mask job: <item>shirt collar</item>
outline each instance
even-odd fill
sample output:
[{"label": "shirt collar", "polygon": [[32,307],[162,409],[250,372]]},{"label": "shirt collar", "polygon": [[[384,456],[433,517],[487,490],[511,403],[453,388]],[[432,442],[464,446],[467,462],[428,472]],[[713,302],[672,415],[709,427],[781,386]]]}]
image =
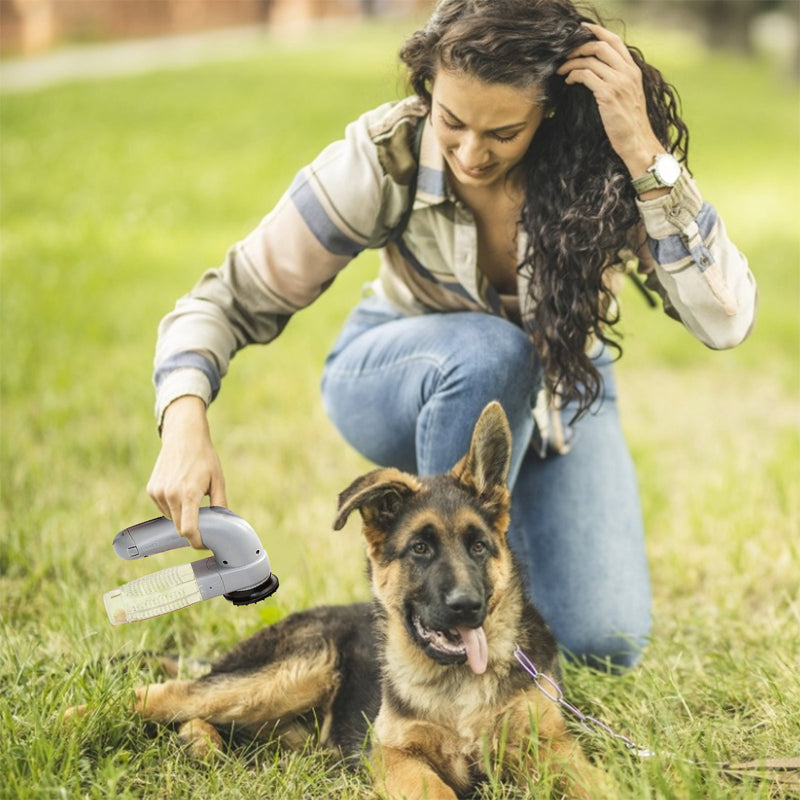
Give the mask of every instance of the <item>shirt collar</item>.
[{"label": "shirt collar", "polygon": [[446,164],[428,116],[423,121],[423,129],[420,144],[419,162],[415,205],[424,206],[436,205],[448,201],[455,201],[454,197],[448,186]]}]

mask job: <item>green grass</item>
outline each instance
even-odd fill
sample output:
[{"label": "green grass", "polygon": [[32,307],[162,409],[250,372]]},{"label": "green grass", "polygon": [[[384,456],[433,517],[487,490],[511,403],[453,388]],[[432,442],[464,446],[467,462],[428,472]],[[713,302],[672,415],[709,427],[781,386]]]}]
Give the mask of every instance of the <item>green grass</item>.
[{"label": "green grass", "polygon": [[[373,254],[357,260],[311,311],[298,315],[277,343],[240,353],[210,414],[233,508],[260,532],[282,585],[275,598],[243,610],[217,599],[150,622],[112,628],[100,599],[105,590],[159,567],[187,560],[184,552],[141,565],[116,560],[109,543],[118,529],[156,514],[143,489],[159,447],[152,419],[151,361],[157,322],[204,268],[220,263],[227,247],[257,224],[300,167],[361,111],[401,92],[393,56],[405,30],[380,26],[268,47],[260,58],[105,82],[77,83],[0,98],[2,205],[2,500],[0,512],[0,798],[362,797],[365,784],[321,754],[288,755],[251,747],[213,764],[194,764],[167,732],[153,736],[124,711],[133,686],[150,676],[136,668],[135,654],[148,649],[210,658],[267,622],[314,603],[346,601],[367,596],[357,527],[331,532],[336,493],[368,465],[346,447],[324,417],[316,391],[321,363],[340,322],[377,265]],[[688,39],[664,40],[643,29],[644,50],[680,88],[693,135],[691,164],[705,194],[718,208],[757,275],[761,294],[758,324],[749,342],[732,352],[712,353],[628,291],[624,300],[625,355],[618,369],[623,419],[640,475],[655,596],[654,637],[640,668],[621,678],[569,667],[567,695],[580,707],[657,752],[654,758],[639,762],[613,741],[588,739],[587,747],[635,798],[759,798],[791,796],[768,782],[732,782],[715,763],[800,754],[799,439],[800,305],[797,90],[781,84],[765,65],[707,52]],[[90,701],[99,712],[70,726],[57,721],[64,706]],[[520,795],[503,785],[487,787],[480,797],[511,798]]]}]

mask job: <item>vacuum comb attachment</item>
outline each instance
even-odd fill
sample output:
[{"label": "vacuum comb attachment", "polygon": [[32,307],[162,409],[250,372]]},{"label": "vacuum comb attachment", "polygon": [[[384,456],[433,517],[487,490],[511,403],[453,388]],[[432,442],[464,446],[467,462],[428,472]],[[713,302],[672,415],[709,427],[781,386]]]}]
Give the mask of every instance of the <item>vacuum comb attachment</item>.
[{"label": "vacuum comb attachment", "polygon": [[[213,506],[200,509],[199,526],[204,545],[213,552],[213,556],[190,563],[164,569],[134,580],[106,593],[103,598],[111,624],[121,624],[150,618],[183,608],[200,601],[221,595],[236,605],[245,605],[257,602],[273,594],[279,587],[278,578],[271,571],[269,559],[254,530],[245,520],[225,508]],[[172,521],[163,516],[120,531],[114,539],[113,546],[118,556],[126,560],[132,560],[171,550],[189,546],[189,542],[179,535]]]}]

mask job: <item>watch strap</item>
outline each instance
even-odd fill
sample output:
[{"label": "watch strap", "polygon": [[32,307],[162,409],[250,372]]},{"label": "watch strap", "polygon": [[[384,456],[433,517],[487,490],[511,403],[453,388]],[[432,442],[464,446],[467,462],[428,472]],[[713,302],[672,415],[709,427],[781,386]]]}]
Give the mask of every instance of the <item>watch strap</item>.
[{"label": "watch strap", "polygon": [[664,185],[658,179],[653,171],[648,170],[645,175],[632,180],[632,185],[637,194],[640,195],[653,189],[660,188]]}]

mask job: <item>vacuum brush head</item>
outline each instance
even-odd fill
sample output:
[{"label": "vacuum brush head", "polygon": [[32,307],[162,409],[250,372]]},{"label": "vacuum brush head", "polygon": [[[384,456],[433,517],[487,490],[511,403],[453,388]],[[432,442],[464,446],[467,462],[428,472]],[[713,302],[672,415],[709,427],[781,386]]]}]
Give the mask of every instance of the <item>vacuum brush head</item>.
[{"label": "vacuum brush head", "polygon": [[262,600],[273,594],[279,588],[279,580],[275,574],[271,573],[265,581],[257,586],[249,589],[234,591],[223,594],[223,597],[235,605],[238,606],[253,604]]}]

